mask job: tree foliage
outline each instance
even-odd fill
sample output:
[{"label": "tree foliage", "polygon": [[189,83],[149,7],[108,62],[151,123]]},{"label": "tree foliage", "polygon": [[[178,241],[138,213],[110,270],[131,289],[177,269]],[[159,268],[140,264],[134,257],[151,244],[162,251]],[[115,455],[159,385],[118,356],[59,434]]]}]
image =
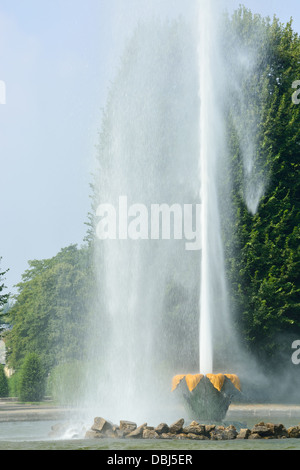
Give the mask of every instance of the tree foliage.
[{"label": "tree foliage", "polygon": [[89,309],[91,305],[90,287],[92,280],[89,252],[87,248],[78,249],[75,245],[63,249],[53,258],[40,261],[36,260],[28,262],[30,267],[24,274],[22,282],[18,286],[19,291],[14,304],[9,312],[9,318],[13,329],[6,334],[6,341],[8,361],[12,368],[17,369],[22,363],[27,353],[34,352],[39,355],[47,371],[57,364],[61,362],[81,357],[84,353],[84,341]]},{"label": "tree foliage", "polygon": [[42,364],[40,357],[35,353],[28,353],[25,358],[22,367],[20,371],[19,393],[19,397],[21,401],[40,401],[44,398],[45,388],[46,383],[45,380],[45,371]]},{"label": "tree foliage", "polygon": [[[6,288],[4,283],[3,280],[4,277],[7,272],[8,271],[3,271],[5,272],[0,272],[0,333],[1,331],[1,325],[2,321],[1,320],[1,316],[4,316],[5,311],[3,311],[3,307],[7,304],[9,298],[9,294],[7,293],[2,293],[4,292]],[[1,262],[1,257],[0,260]]]},{"label": "tree foliage", "polygon": [[5,374],[4,369],[4,367],[1,363],[0,366],[0,396],[1,398],[6,397],[8,397],[9,393],[8,380]]},{"label": "tree foliage", "polygon": [[263,88],[255,88],[255,95],[263,98],[262,104],[256,101],[248,102],[250,114],[253,107],[259,105],[262,118],[256,131],[256,138],[259,161],[264,165],[256,167],[256,171],[262,170],[266,185],[266,189],[255,216],[248,213],[241,189],[242,171],[241,150],[236,143],[233,130],[230,125],[232,161],[231,171],[234,183],[232,194],[234,213],[234,229],[227,241],[227,263],[232,295],[231,301],[236,313],[241,335],[252,352],[270,365],[270,358],[274,361],[283,353],[290,355],[291,338],[296,339],[300,334],[299,271],[299,233],[300,214],[299,210],[300,182],[299,174],[300,154],[300,106],[296,106],[292,101],[292,82],[300,77],[300,37],[292,30],[292,22],[282,26],[276,18],[271,22],[251,14],[248,10],[243,9],[233,18],[241,31],[250,31],[252,25],[259,22],[264,29],[265,45],[259,53],[261,58],[256,74],[256,85],[261,87],[263,78]]}]

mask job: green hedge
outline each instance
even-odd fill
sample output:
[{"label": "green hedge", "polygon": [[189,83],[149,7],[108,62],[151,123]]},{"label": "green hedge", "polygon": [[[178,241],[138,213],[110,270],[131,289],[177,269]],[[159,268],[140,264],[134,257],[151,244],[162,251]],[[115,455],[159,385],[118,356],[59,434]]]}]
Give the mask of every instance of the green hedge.
[{"label": "green hedge", "polygon": [[6,397],[8,397],[9,393],[8,380],[4,372],[4,367],[1,363],[0,365],[0,396],[1,398]]},{"label": "green hedge", "polygon": [[39,357],[36,353],[29,353],[25,358],[24,362],[20,371],[19,394],[19,399],[22,401],[39,401],[44,398],[45,390],[45,372],[41,361]]}]

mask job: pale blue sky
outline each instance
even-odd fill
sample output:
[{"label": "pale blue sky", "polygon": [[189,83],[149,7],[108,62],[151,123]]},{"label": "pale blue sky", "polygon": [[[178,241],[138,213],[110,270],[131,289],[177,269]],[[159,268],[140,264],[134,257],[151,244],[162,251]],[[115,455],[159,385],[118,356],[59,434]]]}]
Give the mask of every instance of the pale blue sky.
[{"label": "pale blue sky", "polygon": [[[10,268],[6,283],[10,290],[20,280],[29,259],[40,259],[53,256],[63,247],[73,243],[81,244],[86,230],[85,223],[90,206],[89,186],[98,131],[100,127],[101,109],[105,104],[108,88],[118,64],[125,38],[129,36],[139,18],[146,18],[154,13],[166,17],[188,14],[186,0],[0,0],[0,79],[6,82],[6,105],[0,105],[0,182],[1,192],[0,215],[0,255],[3,259],[0,268]],[[233,8],[242,3],[254,12],[271,16],[275,14],[285,23],[293,15],[295,31],[300,32],[299,0],[247,0],[243,2],[232,0],[223,0],[224,7]]]}]

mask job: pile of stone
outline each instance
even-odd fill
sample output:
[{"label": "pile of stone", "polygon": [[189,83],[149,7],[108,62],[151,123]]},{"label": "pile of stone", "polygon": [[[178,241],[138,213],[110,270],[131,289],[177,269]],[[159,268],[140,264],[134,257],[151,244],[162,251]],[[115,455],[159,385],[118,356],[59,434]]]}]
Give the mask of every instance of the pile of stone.
[{"label": "pile of stone", "polygon": [[130,439],[172,439],[209,440],[255,439],[271,439],[300,438],[300,425],[291,427],[286,429],[283,424],[276,424],[260,422],[251,429],[246,428],[237,430],[235,426],[209,425],[200,424],[195,421],[191,422],[188,426],[184,426],[184,419],[181,419],[169,426],[165,423],[161,423],[156,427],[148,426],[146,422],[138,427],[136,423],[129,421],[120,421],[120,425],[115,425],[101,417],[96,417],[92,426],[85,434],[85,438],[90,439],[112,438],[117,439],[127,438]]}]

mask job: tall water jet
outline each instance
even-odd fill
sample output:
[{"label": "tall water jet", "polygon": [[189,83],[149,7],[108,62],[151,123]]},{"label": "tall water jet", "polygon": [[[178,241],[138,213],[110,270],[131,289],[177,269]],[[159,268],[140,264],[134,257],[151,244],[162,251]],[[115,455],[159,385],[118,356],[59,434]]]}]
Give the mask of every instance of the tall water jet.
[{"label": "tall water jet", "polygon": [[227,314],[227,300],[223,250],[222,245],[218,196],[218,173],[220,169],[219,163],[224,152],[225,144],[220,87],[222,72],[219,37],[220,28],[219,17],[220,6],[218,0],[200,0],[199,5],[199,74],[200,86],[199,90],[200,100],[200,156],[199,160],[200,178],[200,195],[202,210],[201,224],[202,232],[201,256],[200,319],[200,336],[199,340],[200,360],[200,372],[204,374],[213,373],[213,321],[222,320]]},{"label": "tall water jet", "polygon": [[[199,346],[199,373],[195,375],[181,375],[173,377],[173,391],[178,390],[181,394],[191,418],[219,421],[225,418],[232,396],[240,390],[239,378],[234,374],[214,374],[214,351],[217,330],[221,330],[224,336],[230,335],[230,323],[229,319],[226,281],[219,199],[219,175],[222,168],[222,159],[226,155],[225,120],[220,77],[224,77],[225,68],[222,58],[220,43],[222,32],[219,14],[220,10],[220,2],[216,0],[200,0],[199,5],[199,93],[200,100],[199,139],[200,144],[199,155],[199,169],[201,212],[201,257],[199,309],[200,313]],[[226,364],[226,368],[233,365]]]}]

